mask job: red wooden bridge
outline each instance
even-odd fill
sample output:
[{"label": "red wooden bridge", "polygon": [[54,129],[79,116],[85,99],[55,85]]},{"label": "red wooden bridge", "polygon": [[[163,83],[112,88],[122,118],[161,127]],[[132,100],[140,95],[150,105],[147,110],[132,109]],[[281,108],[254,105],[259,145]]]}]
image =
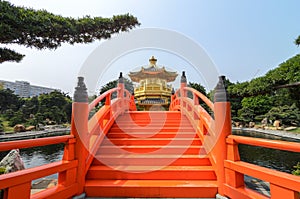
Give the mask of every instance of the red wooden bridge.
[{"label": "red wooden bridge", "polygon": [[[240,161],[238,145],[243,144],[295,152],[300,152],[300,143],[296,143],[238,136],[231,134],[231,125],[230,106],[224,85],[224,77],[221,77],[215,90],[214,103],[194,89],[187,87],[185,77],[182,78],[180,89],[176,91],[172,97],[169,111],[136,111],[134,98],[124,87],[122,77],[120,77],[118,87],[108,91],[89,104],[83,78],[79,78],[74,97],[71,135],[28,140],[4,142],[0,144],[0,151],[5,151],[17,148],[28,148],[63,143],[65,144],[63,159],[60,161],[3,175],[0,176],[0,187],[4,192],[4,199],[29,198],[121,198],[142,198],[203,198],[264,199],[268,197],[246,187],[244,181],[244,175],[255,177],[270,183],[270,194],[272,199],[299,199],[300,183],[300,177]],[[58,185],[31,195],[32,181],[58,172]],[[103,105],[92,117],[90,115],[101,101]],[[207,112],[199,103],[199,99],[204,102],[211,111]]]}]

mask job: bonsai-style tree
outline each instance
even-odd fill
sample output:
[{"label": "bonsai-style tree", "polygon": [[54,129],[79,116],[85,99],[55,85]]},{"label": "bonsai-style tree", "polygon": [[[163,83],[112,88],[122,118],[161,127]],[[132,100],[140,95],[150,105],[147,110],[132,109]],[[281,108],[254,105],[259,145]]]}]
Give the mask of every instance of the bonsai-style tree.
[{"label": "bonsai-style tree", "polygon": [[[75,44],[76,43],[89,43],[97,40],[110,38],[112,34],[121,32],[122,31],[127,31],[140,24],[136,18],[129,14],[113,16],[112,18],[93,17],[87,16],[77,19],[69,17],[64,17],[50,13],[45,10],[37,10],[16,6],[6,1],[0,0],[0,44],[16,44],[23,45],[27,47],[33,47],[39,49],[55,49],[63,43]],[[0,47],[0,63],[7,61],[13,61],[17,62],[21,61],[24,55],[5,47]]]}]

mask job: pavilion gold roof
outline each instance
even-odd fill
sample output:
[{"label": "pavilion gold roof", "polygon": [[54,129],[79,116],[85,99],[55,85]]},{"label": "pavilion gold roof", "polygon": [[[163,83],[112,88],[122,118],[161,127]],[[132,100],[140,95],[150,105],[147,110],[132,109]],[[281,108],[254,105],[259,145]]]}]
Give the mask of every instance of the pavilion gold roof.
[{"label": "pavilion gold roof", "polygon": [[176,77],[178,76],[177,72],[174,72],[168,71],[164,68],[166,67],[158,67],[156,64],[156,60],[152,55],[152,57],[150,60],[149,58],[150,64],[148,67],[141,67],[141,70],[136,72],[130,72],[128,75],[134,83],[135,82],[140,82],[140,80],[151,78],[157,78],[166,80],[167,82],[171,82],[175,81]]}]

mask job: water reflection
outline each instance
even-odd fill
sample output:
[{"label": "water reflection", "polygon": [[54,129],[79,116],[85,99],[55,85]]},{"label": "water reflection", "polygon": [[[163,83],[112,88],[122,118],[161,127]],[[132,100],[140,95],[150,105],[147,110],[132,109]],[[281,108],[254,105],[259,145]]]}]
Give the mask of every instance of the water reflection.
[{"label": "water reflection", "polygon": [[[291,173],[294,168],[293,168],[300,160],[300,153],[284,151],[266,148],[246,145],[239,145],[239,149],[241,160],[247,162],[273,169],[289,173]],[[253,137],[265,138],[270,139],[277,140],[292,141],[296,141],[289,138],[284,138],[277,136],[264,134],[251,131],[252,132],[246,131],[238,131],[234,130],[232,134]]]},{"label": "water reflection", "polygon": [[62,159],[64,147],[64,144],[57,144],[55,145],[51,145],[47,146],[30,148],[26,149],[22,149],[20,150],[20,154],[25,165],[25,168],[30,168],[34,167],[39,166],[57,161]]}]

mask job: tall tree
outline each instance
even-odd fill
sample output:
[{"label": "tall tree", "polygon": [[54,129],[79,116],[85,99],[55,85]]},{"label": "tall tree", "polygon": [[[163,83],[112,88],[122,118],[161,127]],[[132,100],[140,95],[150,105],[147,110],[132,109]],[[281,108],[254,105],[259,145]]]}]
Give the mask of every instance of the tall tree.
[{"label": "tall tree", "polygon": [[[101,94],[113,88],[116,88],[118,84],[118,80],[114,80],[109,82],[108,83],[101,87],[100,91],[100,95]],[[134,89],[132,81],[127,78],[124,78],[124,85],[125,89],[126,89],[131,93],[135,92],[134,91]]]},{"label": "tall tree", "polygon": [[39,101],[39,109],[38,113],[40,113],[43,117],[43,119],[47,119],[47,118],[56,122],[57,123],[62,123],[70,121],[71,113],[71,98],[65,94],[58,91],[54,91],[48,94],[43,94],[38,97]]},{"label": "tall tree", "polygon": [[295,39],[294,43],[298,46],[300,45],[300,35]]},{"label": "tall tree", "polygon": [[[112,34],[121,32],[122,31],[127,31],[140,24],[136,18],[129,14],[113,16],[112,18],[93,17],[87,16],[76,19],[69,17],[64,17],[50,13],[45,10],[37,10],[16,6],[6,1],[0,0],[0,44],[16,44],[23,45],[27,47],[34,47],[38,49],[55,49],[65,42],[70,44],[81,43],[89,43],[99,39],[105,39],[110,38]],[[20,62],[24,56],[12,50],[1,46],[0,51],[0,63],[7,61],[13,61]]]},{"label": "tall tree", "polygon": [[20,102],[18,96],[13,93],[14,92],[8,89],[3,89],[1,90],[0,91],[0,114],[5,113],[3,112],[9,109],[13,109],[11,110],[14,111],[18,110],[19,106],[20,106]]}]

